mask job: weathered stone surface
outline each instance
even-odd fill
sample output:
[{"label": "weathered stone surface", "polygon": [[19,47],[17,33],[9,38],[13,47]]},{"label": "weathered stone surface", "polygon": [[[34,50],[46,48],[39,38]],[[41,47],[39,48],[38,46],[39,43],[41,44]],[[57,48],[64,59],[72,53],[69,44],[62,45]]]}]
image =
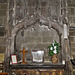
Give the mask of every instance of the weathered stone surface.
[{"label": "weathered stone surface", "polygon": [[68,8],[68,14],[71,15],[71,8]]},{"label": "weathered stone surface", "polygon": [[6,26],[7,21],[6,16],[4,16],[2,17],[1,15],[0,20],[0,26],[4,26],[2,27]]},{"label": "weathered stone surface", "polygon": [[72,8],[73,7],[75,7],[75,4],[71,3],[67,5]]},{"label": "weathered stone surface", "polygon": [[7,20],[7,16],[4,16],[3,19],[3,26],[5,26],[6,28]]},{"label": "weathered stone surface", "polygon": [[72,0],[72,4],[75,4],[75,0]]},{"label": "weathered stone surface", "polygon": [[67,3],[71,3],[71,0],[67,0]]},{"label": "weathered stone surface", "polygon": [[0,10],[0,18],[2,16],[6,16],[6,10]]},{"label": "weathered stone surface", "polygon": [[72,24],[73,22],[72,18],[74,17],[68,17],[68,19],[71,26],[71,22]]},{"label": "weathered stone surface", "polygon": [[75,71],[73,71],[73,75],[75,75]]},{"label": "weathered stone surface", "polygon": [[[71,55],[73,58],[74,60],[75,58],[75,29],[70,29],[69,34],[70,32],[70,39],[71,51]],[[75,74],[75,69],[73,65],[73,75]]]},{"label": "weathered stone surface", "polygon": [[8,0],[0,0],[0,3],[7,3]]},{"label": "weathered stone surface", "polygon": [[[73,54],[75,51],[75,47],[71,47]],[[72,43],[71,42],[71,44],[72,44]],[[74,45],[75,45],[75,44],[74,43]]]},{"label": "weathered stone surface", "polygon": [[74,44],[75,40],[72,44],[71,42],[71,48],[74,48],[75,46],[75,42]]},{"label": "weathered stone surface", "polygon": [[7,9],[7,4],[2,4],[4,3],[0,4],[2,10],[3,9]]},{"label": "weathered stone surface", "polygon": [[43,37],[43,41],[44,43],[47,42],[52,42],[53,38],[51,37],[45,36],[47,37]]},{"label": "weathered stone surface", "polygon": [[6,47],[4,46],[0,46],[0,53],[4,53],[6,49]]},{"label": "weathered stone surface", "polygon": [[70,37],[70,40],[71,42],[75,40],[74,39],[73,37]]},{"label": "weathered stone surface", "polygon": [[5,42],[5,38],[0,38],[0,44],[6,43]]},{"label": "weathered stone surface", "polygon": [[71,15],[74,15],[74,8],[71,8]]},{"label": "weathered stone surface", "polygon": [[[30,54],[31,56],[31,50],[44,50],[45,52],[45,56],[44,54],[45,61],[47,57],[48,59],[48,50],[49,52],[48,47],[53,41],[54,40],[55,40],[59,42],[59,36],[58,36],[56,31],[53,29],[51,30],[47,28],[49,27],[36,25],[35,24],[34,29],[31,27],[28,28],[24,30],[24,36],[21,36],[21,31],[19,31],[17,35],[16,39],[15,43],[16,41],[16,46],[17,50],[21,51],[20,50],[24,47],[25,47],[25,50],[29,51],[26,55],[26,59],[29,61],[31,61]],[[57,39],[56,40],[56,38],[57,38]]]},{"label": "weathered stone surface", "polygon": [[3,18],[1,16],[0,21],[0,25],[4,24],[3,23]]},{"label": "weathered stone surface", "polygon": [[75,33],[74,32],[70,32],[71,37],[72,36],[75,36]]},{"label": "weathered stone surface", "polygon": [[75,27],[75,17],[74,19],[75,13],[75,0],[67,0],[68,4],[68,17],[70,25],[71,26]]}]

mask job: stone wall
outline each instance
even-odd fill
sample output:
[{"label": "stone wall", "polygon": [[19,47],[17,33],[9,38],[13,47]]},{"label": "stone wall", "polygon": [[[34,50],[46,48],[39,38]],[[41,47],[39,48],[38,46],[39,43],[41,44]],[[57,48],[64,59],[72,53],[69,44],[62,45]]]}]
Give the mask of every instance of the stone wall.
[{"label": "stone wall", "polygon": [[[60,39],[61,43],[63,44],[63,24],[62,22],[64,17],[63,15],[65,14],[65,11],[63,11],[64,14],[63,13],[61,17],[61,10],[62,4],[61,6],[62,2],[59,0],[54,0],[56,1],[50,0],[34,0],[36,1],[32,0],[14,0],[12,1],[10,0],[10,4],[9,7],[10,5],[9,14],[10,19],[9,23],[11,26],[11,42],[10,49],[11,47],[10,51],[12,55],[13,51],[15,54],[14,50],[17,50],[18,52],[16,53],[20,53],[20,50],[24,49],[23,48],[24,46],[26,50],[34,50],[32,49],[41,50],[46,50],[44,51],[48,50],[47,48],[50,43],[52,43],[53,40],[57,40],[58,43],[59,41],[59,36],[58,38],[57,32],[60,32],[58,34],[61,35],[61,41]],[[24,36],[21,36],[21,31],[19,31],[18,35],[17,35],[17,31],[21,29],[20,28],[23,26],[23,24],[26,30],[24,30]],[[56,33],[54,29],[49,30],[48,28],[49,27],[50,29],[51,26],[53,26],[57,31]],[[39,24],[46,24],[46,26],[49,26],[47,27],[46,28],[44,27],[43,29],[43,26],[38,26],[40,25]],[[17,36],[16,37],[16,44],[14,44],[14,37],[16,34]],[[32,28],[30,25],[33,23],[34,24],[35,23],[37,22],[40,23],[38,24],[34,26],[35,25],[32,25]],[[27,30],[26,27],[29,26],[29,28]],[[62,51],[61,52],[61,53],[65,51],[66,50]],[[64,46],[62,44],[62,47]],[[47,55],[48,57],[48,52]],[[15,46],[15,49],[14,48]]]},{"label": "stone wall", "polygon": [[68,4],[67,9],[68,7],[68,17],[69,23],[71,27],[75,27],[75,0],[67,0]]},{"label": "stone wall", "polygon": [[[70,28],[69,31],[70,36],[69,34],[70,37],[70,41],[71,49],[71,56],[73,57],[70,57],[75,59],[75,0],[67,0],[68,4],[68,16]],[[73,65],[73,71],[72,75],[75,75],[75,67]]]},{"label": "stone wall", "polygon": [[12,0],[8,1],[10,2],[9,8],[10,6],[9,12],[10,22],[9,23],[13,26],[14,26],[18,23],[22,21],[25,17],[27,19],[31,19],[31,18],[36,16],[37,12],[38,13],[46,18],[49,17],[55,21],[62,23],[61,22],[61,16],[60,7],[61,3],[60,0],[51,1],[53,0],[49,1],[51,0],[34,0],[36,1],[32,0],[15,0],[11,1]]},{"label": "stone wall", "polygon": [[7,0],[0,0],[0,53],[4,53],[6,49],[5,34],[5,30],[7,22]]},{"label": "stone wall", "polygon": [[[27,61],[31,61],[31,50],[44,50],[45,51],[44,60],[48,60],[50,57],[49,58],[49,53],[48,46],[54,41],[52,40],[56,40],[59,44],[59,36],[56,31],[57,30],[52,29],[54,28],[49,29],[48,26],[42,25],[41,27],[39,24],[35,24],[37,25],[34,25],[34,27],[32,26],[28,27],[30,28],[24,29],[24,36],[21,35],[21,32],[22,30],[19,31],[16,37],[16,48],[19,56],[21,56],[23,55],[19,52],[24,49],[22,48],[24,47],[27,52],[28,50],[28,53],[26,53],[26,57]],[[22,60],[22,57],[21,58]]]},{"label": "stone wall", "polygon": [[[71,58],[75,59],[75,29],[70,29],[70,33],[69,31],[70,35],[70,39],[71,51],[71,55],[72,57]],[[75,67],[73,65],[73,75],[75,75]]]}]

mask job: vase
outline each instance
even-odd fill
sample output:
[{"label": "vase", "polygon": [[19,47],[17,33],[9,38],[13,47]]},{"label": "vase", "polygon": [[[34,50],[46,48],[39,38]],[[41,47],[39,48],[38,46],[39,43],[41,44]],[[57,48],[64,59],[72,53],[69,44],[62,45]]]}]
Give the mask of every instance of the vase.
[{"label": "vase", "polygon": [[54,54],[51,59],[52,59],[52,63],[58,63],[58,55],[56,54]]}]

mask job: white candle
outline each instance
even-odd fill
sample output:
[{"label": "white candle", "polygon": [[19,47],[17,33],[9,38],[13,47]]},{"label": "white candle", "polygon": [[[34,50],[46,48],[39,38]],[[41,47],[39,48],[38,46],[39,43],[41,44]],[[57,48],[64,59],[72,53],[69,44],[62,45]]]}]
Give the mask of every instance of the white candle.
[{"label": "white candle", "polygon": [[65,64],[65,60],[62,60],[62,64]]},{"label": "white candle", "polygon": [[68,38],[67,27],[66,23],[65,25],[64,23],[64,38]]}]

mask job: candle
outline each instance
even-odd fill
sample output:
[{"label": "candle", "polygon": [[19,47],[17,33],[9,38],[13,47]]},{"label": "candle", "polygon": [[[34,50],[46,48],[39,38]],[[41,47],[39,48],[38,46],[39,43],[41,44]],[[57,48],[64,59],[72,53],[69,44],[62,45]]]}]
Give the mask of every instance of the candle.
[{"label": "candle", "polygon": [[64,38],[68,38],[67,27],[66,23],[65,25],[64,23]]},{"label": "candle", "polygon": [[62,60],[62,64],[65,64],[65,60]]}]

